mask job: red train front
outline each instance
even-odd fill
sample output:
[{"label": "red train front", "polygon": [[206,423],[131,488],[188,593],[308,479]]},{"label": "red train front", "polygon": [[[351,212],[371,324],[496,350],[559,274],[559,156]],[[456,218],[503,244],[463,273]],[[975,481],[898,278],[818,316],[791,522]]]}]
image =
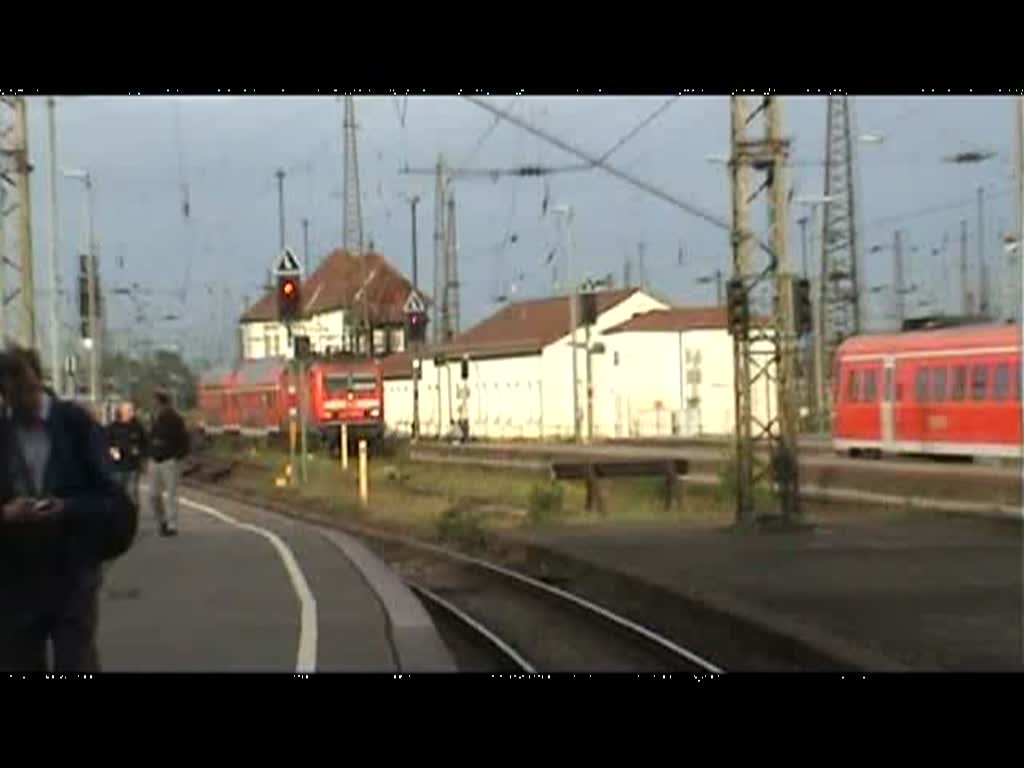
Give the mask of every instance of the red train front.
[{"label": "red train front", "polygon": [[332,449],[337,447],[343,423],[350,440],[364,438],[370,441],[378,440],[384,434],[384,404],[382,368],[379,361],[322,361],[311,365],[308,385],[310,389],[310,415]]},{"label": "red train front", "polygon": [[919,454],[968,457],[1021,458],[1021,326],[990,324],[857,337],[846,340],[837,351],[834,399],[833,445],[838,451],[873,454]]}]

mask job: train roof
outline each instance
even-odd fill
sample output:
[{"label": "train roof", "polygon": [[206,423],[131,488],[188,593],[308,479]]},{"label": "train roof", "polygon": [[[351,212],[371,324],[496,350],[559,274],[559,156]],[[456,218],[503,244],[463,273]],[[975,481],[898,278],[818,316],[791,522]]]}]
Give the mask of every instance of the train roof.
[{"label": "train roof", "polygon": [[265,384],[276,383],[287,370],[288,360],[282,356],[257,359],[245,360],[237,369],[235,375],[235,383],[239,386],[253,386]]},{"label": "train roof", "polygon": [[964,326],[883,334],[863,335],[846,339],[837,350],[840,356],[853,355],[938,351],[959,348],[1021,347],[1021,326],[1016,324],[992,324]]}]

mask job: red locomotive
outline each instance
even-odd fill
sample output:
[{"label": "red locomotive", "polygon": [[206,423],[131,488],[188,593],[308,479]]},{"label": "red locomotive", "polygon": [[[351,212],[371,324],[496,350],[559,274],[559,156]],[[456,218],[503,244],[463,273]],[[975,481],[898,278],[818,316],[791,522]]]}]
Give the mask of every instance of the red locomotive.
[{"label": "red locomotive", "polygon": [[[262,436],[287,433],[289,409],[299,407],[299,400],[286,359],[278,357],[244,361],[235,369],[210,371],[199,377],[197,397],[202,429],[209,434],[227,433],[248,436]],[[330,445],[337,447],[341,424],[347,424],[350,438],[378,439],[384,433],[383,377],[380,363],[372,360],[319,361],[309,363],[304,384],[306,391],[307,429],[319,431]]]},{"label": "red locomotive", "polygon": [[848,339],[837,349],[832,433],[834,449],[854,455],[919,454],[936,456],[1022,458],[1021,359],[1021,326],[989,324],[910,331],[896,334],[861,336]]}]

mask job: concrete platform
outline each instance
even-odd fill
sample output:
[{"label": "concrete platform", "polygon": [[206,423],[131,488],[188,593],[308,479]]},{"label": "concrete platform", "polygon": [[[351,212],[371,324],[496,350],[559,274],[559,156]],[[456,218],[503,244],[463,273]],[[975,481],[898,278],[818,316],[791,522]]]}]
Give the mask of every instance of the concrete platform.
[{"label": "concrete platform", "polygon": [[511,532],[510,538],[636,578],[730,613],[773,625],[777,631],[803,639],[817,647],[867,660],[868,669],[993,671],[1024,670],[1024,563],[1020,525],[970,520],[924,519],[831,525],[803,532],[746,534],[719,530],[692,530],[670,525],[565,526]]},{"label": "concrete platform", "polygon": [[351,538],[267,513],[255,508],[189,491],[182,494],[180,532],[175,538],[160,538],[147,504],[141,513],[139,538],[131,551],[108,568],[101,600],[100,651],[104,671],[171,672],[455,672],[455,664],[422,605],[389,568]]}]

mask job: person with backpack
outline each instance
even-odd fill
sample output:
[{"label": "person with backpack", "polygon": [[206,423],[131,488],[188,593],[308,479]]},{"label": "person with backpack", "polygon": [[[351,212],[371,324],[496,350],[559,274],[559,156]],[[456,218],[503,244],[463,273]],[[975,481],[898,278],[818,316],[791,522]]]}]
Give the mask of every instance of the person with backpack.
[{"label": "person with backpack", "polygon": [[48,670],[47,645],[52,647],[52,672],[96,672],[101,668],[96,639],[99,617],[99,594],[103,566],[129,551],[137,533],[138,508],[111,475],[103,429],[80,405],[59,399],[53,391],[43,387],[39,356],[33,351],[18,348],[0,355],[0,607],[0,671],[43,672]]},{"label": "person with backpack", "polygon": [[[149,496],[163,536],[176,536],[178,527],[178,506],[177,491],[179,463],[189,452],[189,438],[184,420],[171,405],[170,397],[166,391],[158,390],[155,394],[156,411],[153,420],[150,437],[150,468]],[[163,503],[164,490],[167,495],[167,505]]]},{"label": "person with backpack", "polygon": [[147,454],[147,439],[145,430],[135,415],[133,405],[129,400],[120,404],[117,417],[107,428],[109,452],[116,479],[120,482],[137,506],[139,497],[139,483],[140,473]]}]

